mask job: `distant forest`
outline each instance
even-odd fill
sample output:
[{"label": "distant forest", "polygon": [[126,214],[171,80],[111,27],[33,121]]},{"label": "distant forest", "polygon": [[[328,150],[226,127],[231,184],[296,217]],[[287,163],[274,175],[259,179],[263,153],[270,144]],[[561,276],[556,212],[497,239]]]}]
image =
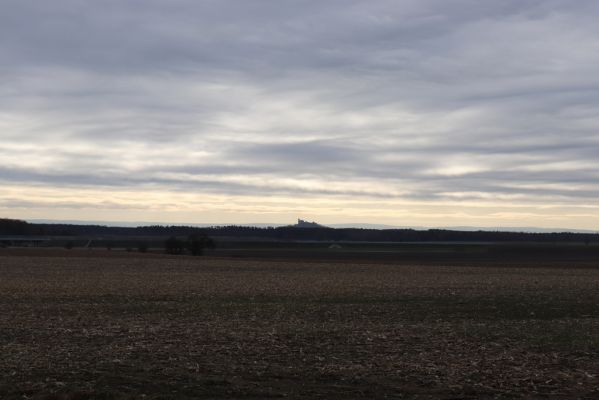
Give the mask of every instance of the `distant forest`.
[{"label": "distant forest", "polygon": [[347,228],[339,229],[322,227],[314,228],[282,227],[263,228],[259,227],[237,226],[196,227],[188,226],[161,226],[115,227],[96,225],[46,224],[31,223],[13,219],[0,219],[0,235],[29,236],[62,236],[91,238],[100,236],[165,238],[173,236],[178,237],[188,237],[192,235],[205,235],[216,238],[221,238],[294,241],[353,241],[376,242],[485,242],[570,242],[599,243],[599,234],[561,232],[563,233],[538,233],[483,231],[460,231],[437,229],[422,230],[406,229],[369,229]]}]

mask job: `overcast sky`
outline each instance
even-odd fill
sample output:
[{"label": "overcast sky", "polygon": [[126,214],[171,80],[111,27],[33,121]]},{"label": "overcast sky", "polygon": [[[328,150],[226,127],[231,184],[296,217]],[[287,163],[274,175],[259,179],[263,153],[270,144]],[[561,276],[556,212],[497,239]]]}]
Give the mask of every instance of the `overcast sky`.
[{"label": "overcast sky", "polygon": [[528,226],[599,229],[599,3],[595,0],[336,0],[332,1],[128,0],[0,0],[0,217],[209,223],[292,222],[297,216],[325,223],[362,222],[417,226]]}]

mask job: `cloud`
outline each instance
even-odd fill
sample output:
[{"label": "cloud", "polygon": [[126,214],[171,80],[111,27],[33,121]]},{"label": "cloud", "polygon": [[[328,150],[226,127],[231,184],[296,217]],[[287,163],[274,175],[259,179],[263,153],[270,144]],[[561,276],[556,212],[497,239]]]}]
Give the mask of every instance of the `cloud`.
[{"label": "cloud", "polygon": [[468,0],[339,1],[253,2],[173,0],[83,2],[78,0],[37,1],[7,0],[0,15],[0,181],[8,184],[41,185],[68,192],[78,187],[132,188],[237,196],[238,200],[261,193],[276,196],[302,196],[334,203],[339,196],[429,203],[453,202],[457,210],[465,199],[496,200],[498,210],[507,203],[583,207],[599,199],[596,172],[599,168],[599,78],[595,72],[599,61],[599,28],[596,23],[599,7],[596,1],[539,0],[483,2]]}]

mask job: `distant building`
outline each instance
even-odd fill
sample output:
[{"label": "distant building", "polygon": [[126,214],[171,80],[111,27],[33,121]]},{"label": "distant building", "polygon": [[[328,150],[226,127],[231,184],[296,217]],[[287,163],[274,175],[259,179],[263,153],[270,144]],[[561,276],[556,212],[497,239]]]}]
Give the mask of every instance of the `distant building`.
[{"label": "distant building", "polygon": [[292,227],[303,228],[321,228],[325,227],[315,222],[311,222],[300,219],[299,218],[297,224],[293,225],[292,226]]}]

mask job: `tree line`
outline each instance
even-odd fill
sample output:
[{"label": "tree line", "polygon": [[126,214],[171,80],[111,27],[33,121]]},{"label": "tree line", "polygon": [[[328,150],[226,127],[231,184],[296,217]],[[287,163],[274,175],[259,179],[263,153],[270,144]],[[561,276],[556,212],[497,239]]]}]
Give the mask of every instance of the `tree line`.
[{"label": "tree line", "polygon": [[183,237],[188,238],[193,236],[202,237],[249,239],[264,239],[288,241],[296,240],[313,241],[357,241],[380,242],[534,242],[576,242],[595,243],[599,242],[599,233],[578,233],[568,232],[542,233],[487,231],[462,231],[438,229],[419,230],[411,229],[370,229],[348,228],[339,229],[323,227],[312,228],[284,227],[274,227],[224,226],[204,227],[182,226],[164,226],[158,225],[134,227],[117,227],[97,225],[41,224],[12,219],[0,219],[0,235],[61,236],[95,237],[100,236],[174,238]]}]

